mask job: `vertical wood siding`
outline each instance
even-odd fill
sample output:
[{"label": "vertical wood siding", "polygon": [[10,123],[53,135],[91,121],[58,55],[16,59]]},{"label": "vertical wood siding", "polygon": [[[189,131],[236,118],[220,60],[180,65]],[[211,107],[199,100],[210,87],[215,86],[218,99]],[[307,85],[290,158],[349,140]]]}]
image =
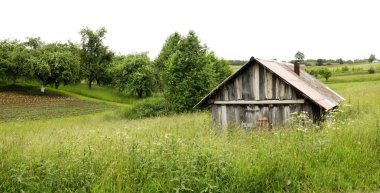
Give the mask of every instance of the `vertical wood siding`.
[{"label": "vertical wood siding", "polygon": [[212,117],[214,122],[222,126],[229,124],[250,125],[253,127],[258,123],[258,119],[264,116],[268,118],[269,125],[274,126],[280,125],[286,122],[290,118],[291,113],[304,111],[308,113],[311,118],[315,121],[319,121],[324,113],[322,109],[309,100],[304,98],[303,95],[296,90],[290,85],[285,82],[275,74],[256,63],[249,67],[235,78],[219,89],[212,100],[220,100],[224,101],[235,100],[286,100],[305,99],[305,104],[261,105],[212,105]]}]

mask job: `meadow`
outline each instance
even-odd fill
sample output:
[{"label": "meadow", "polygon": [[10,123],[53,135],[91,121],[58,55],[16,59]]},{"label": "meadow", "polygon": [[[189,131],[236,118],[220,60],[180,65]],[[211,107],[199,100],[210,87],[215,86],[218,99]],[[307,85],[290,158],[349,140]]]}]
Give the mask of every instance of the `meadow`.
[{"label": "meadow", "polygon": [[[347,99],[338,110],[331,114],[323,124],[315,125],[299,117],[294,117],[290,125],[270,131],[257,130],[246,132],[238,128],[219,129],[213,125],[209,111],[134,120],[125,119],[117,110],[107,109],[97,113],[63,116],[56,118],[35,120],[9,121],[0,124],[0,192],[375,192],[380,190],[380,82],[377,72],[372,79],[367,75],[351,75],[332,77],[327,84]],[[64,88],[65,92],[70,93],[70,88]],[[118,98],[112,101],[112,95],[110,101],[120,102]]]}]

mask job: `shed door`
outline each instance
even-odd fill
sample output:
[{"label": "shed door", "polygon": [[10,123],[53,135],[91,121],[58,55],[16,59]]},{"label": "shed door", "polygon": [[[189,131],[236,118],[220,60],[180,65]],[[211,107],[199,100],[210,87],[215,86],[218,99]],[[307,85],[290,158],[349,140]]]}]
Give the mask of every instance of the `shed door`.
[{"label": "shed door", "polygon": [[247,105],[244,111],[244,119],[242,123],[242,127],[248,130],[254,128],[257,122],[257,120],[259,116],[260,112],[260,108],[256,105],[249,105],[248,107]]},{"label": "shed door", "polygon": [[244,117],[244,119],[242,123],[242,127],[248,130],[254,128],[266,128],[269,126],[268,107],[261,107],[257,105],[250,105],[245,108]]}]

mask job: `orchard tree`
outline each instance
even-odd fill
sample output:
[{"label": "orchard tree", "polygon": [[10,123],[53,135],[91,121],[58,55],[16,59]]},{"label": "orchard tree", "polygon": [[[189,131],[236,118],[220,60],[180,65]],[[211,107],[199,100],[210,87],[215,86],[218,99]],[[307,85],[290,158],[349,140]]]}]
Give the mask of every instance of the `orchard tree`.
[{"label": "orchard tree", "polygon": [[372,63],[376,58],[374,54],[371,54],[368,60],[368,62]]},{"label": "orchard tree", "polygon": [[16,80],[21,76],[30,76],[32,71],[32,67],[29,61],[30,55],[28,51],[23,44],[17,41],[11,41],[7,40],[1,42],[1,54],[0,63],[2,70],[2,71],[8,79],[11,79],[13,84],[16,84]]},{"label": "orchard tree", "polygon": [[207,53],[207,47],[201,45],[200,41],[194,32],[190,31],[186,37],[179,42],[177,50],[170,56],[164,76],[165,89],[164,96],[173,111],[182,112],[190,111],[195,104],[211,89],[212,83],[214,83],[212,65],[208,62]]},{"label": "orchard tree", "polygon": [[6,77],[5,73],[6,67],[8,60],[8,56],[10,48],[10,45],[8,40],[4,40],[0,41],[0,81],[4,81]]},{"label": "orchard tree", "polygon": [[162,91],[163,89],[163,74],[165,71],[169,61],[170,57],[178,48],[179,43],[182,39],[181,35],[177,32],[174,33],[168,37],[163,46],[160,53],[153,63],[154,65],[153,71],[155,79],[155,84],[158,90]]},{"label": "orchard tree", "polygon": [[305,56],[302,52],[298,51],[295,55],[294,57],[296,60],[303,61],[305,57]]},{"label": "orchard tree", "polygon": [[95,31],[88,28],[84,28],[80,30],[81,40],[81,72],[83,76],[87,79],[88,83],[88,87],[91,88],[94,81],[97,81],[98,84],[100,84],[106,73],[107,69],[110,65],[112,61],[113,53],[109,51],[107,47],[103,45],[103,41],[105,37],[106,32],[107,32],[105,28],[101,28]]},{"label": "orchard tree", "polygon": [[142,53],[138,54],[134,54],[128,55],[116,64],[114,68],[115,80],[116,85],[120,92],[127,92],[136,95],[140,98],[150,96],[152,92],[154,85],[154,78],[152,70],[152,63],[146,53]]},{"label": "orchard tree", "polygon": [[45,86],[49,84],[57,88],[62,83],[66,85],[75,81],[79,75],[80,63],[80,59],[77,54],[73,53],[69,45],[67,44],[52,43],[45,45],[40,49],[37,57],[32,57],[31,60],[34,66],[34,74],[35,78],[41,82],[41,92],[44,92]]}]

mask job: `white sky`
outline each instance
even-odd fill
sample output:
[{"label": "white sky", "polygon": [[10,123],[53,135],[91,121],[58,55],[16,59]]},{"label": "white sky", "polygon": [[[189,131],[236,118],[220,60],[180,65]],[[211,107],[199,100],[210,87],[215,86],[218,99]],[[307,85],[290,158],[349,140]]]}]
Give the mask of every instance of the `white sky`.
[{"label": "white sky", "polygon": [[335,59],[341,57],[345,59],[368,58],[371,53],[380,58],[380,1],[374,0],[287,0],[270,0],[252,1],[236,0],[232,1],[220,0],[128,0],[36,0],[0,0],[0,39],[10,38],[22,40],[26,37],[33,37],[40,36],[44,42],[64,41],[69,40],[79,42],[80,38],[79,31],[84,25],[94,29],[105,26],[108,32],[104,43],[117,53],[126,54],[134,52],[148,51],[151,58],[155,58],[159,52],[166,38],[172,33],[177,31],[184,35],[191,29],[195,31],[202,41],[219,56],[228,59],[237,59],[248,60],[251,56],[270,59],[288,60],[292,59],[297,51],[302,51],[307,58],[328,58]]}]

